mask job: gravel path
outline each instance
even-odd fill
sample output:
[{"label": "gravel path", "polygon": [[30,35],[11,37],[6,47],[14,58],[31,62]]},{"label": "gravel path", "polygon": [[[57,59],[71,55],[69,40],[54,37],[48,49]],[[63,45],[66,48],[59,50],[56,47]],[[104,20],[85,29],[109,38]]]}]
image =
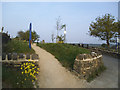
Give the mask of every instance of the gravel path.
[{"label": "gravel path", "polygon": [[32,46],[33,48],[39,56],[40,58],[39,65],[40,63],[39,83],[39,87],[42,88],[82,88],[82,87],[84,88],[87,82],[84,80],[80,80],[75,76],[70,73],[72,72],[70,72],[63,67],[61,65],[57,59],[55,59],[55,57],[49,53],[37,46],[33,45]]},{"label": "gravel path", "polygon": [[117,59],[111,57],[105,56],[103,56],[103,61],[105,65],[107,68],[107,70],[98,77],[95,79],[90,83],[88,83],[84,80],[82,80],[78,78],[66,69],[63,67],[62,66],[56,58],[51,54],[47,52],[41,48],[37,46],[35,44],[31,46],[33,47],[33,48],[39,56],[40,58],[39,64],[40,66],[40,72],[38,76],[40,77],[38,77],[39,83],[39,87],[42,88],[117,88],[118,86],[118,63]]}]

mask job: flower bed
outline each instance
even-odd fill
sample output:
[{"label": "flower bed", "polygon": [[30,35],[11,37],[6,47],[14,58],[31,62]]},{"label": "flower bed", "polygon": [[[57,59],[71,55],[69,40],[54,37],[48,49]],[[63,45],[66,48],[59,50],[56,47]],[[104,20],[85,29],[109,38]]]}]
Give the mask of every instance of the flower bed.
[{"label": "flower bed", "polygon": [[37,76],[39,72],[39,68],[40,69],[38,64],[36,63],[38,62],[29,62],[29,59],[28,61],[19,63],[18,64],[8,63],[4,62],[2,65],[2,74],[3,88],[9,88],[4,85],[6,84],[11,87],[14,88],[33,88],[38,87],[37,84]]}]

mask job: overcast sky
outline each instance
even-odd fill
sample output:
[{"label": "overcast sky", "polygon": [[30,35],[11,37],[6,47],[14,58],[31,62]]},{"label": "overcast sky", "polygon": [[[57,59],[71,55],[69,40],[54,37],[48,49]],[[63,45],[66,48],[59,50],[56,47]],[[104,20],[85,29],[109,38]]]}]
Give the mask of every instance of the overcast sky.
[{"label": "overcast sky", "polygon": [[7,31],[12,35],[10,36],[14,37],[18,34],[16,33],[21,30],[25,31],[29,29],[29,23],[31,22],[33,27],[31,28],[34,30],[40,35],[40,40],[44,40],[43,39],[47,42],[51,42],[51,35],[53,32],[56,36],[56,19],[60,16],[62,20],[62,23],[67,25],[67,42],[71,42],[88,43],[95,43],[93,44],[103,43],[103,41],[102,41],[97,38],[92,37],[87,34],[89,30],[89,26],[91,22],[95,20],[96,17],[104,15],[107,13],[109,13],[114,16],[115,16],[116,19],[118,19],[118,3],[116,2],[83,2],[75,2],[77,3],[71,2],[49,2],[51,3],[45,2],[46,3],[40,2],[23,2],[19,3],[11,2],[3,2],[2,7],[2,14],[3,18],[2,19],[2,23],[5,28],[4,29],[5,33]]}]

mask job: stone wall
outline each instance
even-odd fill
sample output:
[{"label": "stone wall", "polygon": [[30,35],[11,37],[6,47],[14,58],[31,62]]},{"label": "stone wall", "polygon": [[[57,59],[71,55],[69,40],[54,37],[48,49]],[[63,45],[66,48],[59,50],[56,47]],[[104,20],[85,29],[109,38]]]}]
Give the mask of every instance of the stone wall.
[{"label": "stone wall", "polygon": [[99,53],[91,52],[91,54],[80,54],[76,57],[73,68],[76,73],[77,73],[80,78],[88,79],[86,78],[88,78],[90,74],[94,73],[96,69],[98,69],[102,64],[103,66],[102,55]]},{"label": "stone wall", "polygon": [[39,58],[38,54],[30,54],[18,53],[20,54],[15,53],[11,53],[5,54],[7,53],[2,53],[2,61],[6,60],[10,61],[11,60],[29,60],[27,59],[35,60],[39,59]]}]

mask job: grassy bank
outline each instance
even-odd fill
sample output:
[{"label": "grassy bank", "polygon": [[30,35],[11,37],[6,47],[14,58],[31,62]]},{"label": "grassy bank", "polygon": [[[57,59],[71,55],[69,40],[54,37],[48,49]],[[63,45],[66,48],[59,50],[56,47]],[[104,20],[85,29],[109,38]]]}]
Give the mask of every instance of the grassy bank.
[{"label": "grassy bank", "polygon": [[59,44],[53,43],[49,43],[47,44],[37,44],[37,45],[46,50],[55,56],[60,62],[63,66],[69,69],[73,69],[73,67],[74,61],[77,55],[80,54],[86,53],[90,53],[90,51],[86,49],[77,47],[78,46],[74,46],[66,44]]},{"label": "grassy bank", "polygon": [[12,40],[7,43],[8,44],[3,45],[3,52],[6,53],[14,53],[12,52],[21,53],[26,53],[24,54],[29,53],[31,54],[36,52],[31,48],[30,50],[29,47],[28,42],[25,42],[17,40]]}]

